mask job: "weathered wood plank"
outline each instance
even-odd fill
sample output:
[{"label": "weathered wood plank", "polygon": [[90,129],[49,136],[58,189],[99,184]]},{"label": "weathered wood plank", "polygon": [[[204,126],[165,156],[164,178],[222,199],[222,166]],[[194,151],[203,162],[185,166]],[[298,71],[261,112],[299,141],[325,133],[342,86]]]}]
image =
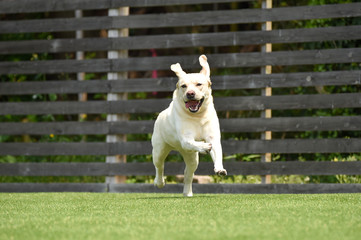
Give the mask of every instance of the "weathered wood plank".
[{"label": "weathered wood plank", "polygon": [[83,61],[75,60],[63,60],[41,61],[31,61],[9,62],[0,62],[0,74],[22,73],[25,74],[48,73],[57,73],[66,72],[70,73],[83,72],[90,72],[88,71],[97,72],[115,72],[115,70],[111,69],[112,61],[107,59],[98,59],[94,60],[81,60]]},{"label": "weathered wood plank", "polygon": [[[107,176],[122,175],[127,176],[150,175],[154,175],[154,166],[150,163],[123,163],[121,164],[117,163],[16,163],[12,164],[0,164],[0,175],[5,176]],[[180,172],[184,170],[184,164],[180,163],[167,163],[167,168],[174,169],[178,169],[173,174],[180,174]]]},{"label": "weathered wood plank", "polygon": [[[150,113],[159,112],[165,109],[171,101],[171,99],[148,99],[146,100],[102,101],[74,102],[65,101],[61,102],[12,102],[0,103],[0,115],[4,115],[8,114],[15,115],[38,114],[77,114],[81,113],[96,114],[106,113],[110,114],[127,113]],[[322,109],[345,108],[356,108],[360,107],[361,97],[361,93],[347,93],[343,94],[328,94],[322,95],[318,94],[310,95],[285,95],[266,97],[261,96],[239,97],[220,97],[214,99],[215,107],[217,111],[254,110],[259,111],[266,109],[284,110],[287,109],[309,109],[318,108]]]},{"label": "weathered wood plank", "polygon": [[87,102],[28,102],[16,103],[14,102],[0,103],[0,114],[13,114],[17,115],[28,114],[32,113],[33,114],[44,114],[48,113],[61,114],[71,114],[86,113],[91,114],[91,113],[95,114],[100,113],[111,113],[110,108],[111,102],[101,101],[91,101]]},{"label": "weathered wood plank", "polygon": [[[228,174],[231,175],[337,175],[341,174],[350,175],[361,175],[361,161],[349,162],[322,162],[308,161],[304,162],[292,161],[290,162],[225,162],[224,165],[227,170],[229,169]],[[200,165],[198,172],[195,174],[204,175],[208,175],[215,174],[212,171],[212,164],[207,163]]]},{"label": "weathered wood plank", "polygon": [[[78,81],[72,80],[60,81],[4,82],[0,82],[0,95],[7,95],[35,94],[48,93],[58,93],[62,94],[73,93],[106,93],[129,92],[153,92],[174,91],[178,79],[174,77],[172,78],[161,78],[153,79],[149,78],[139,79],[120,79],[116,81],[95,80],[87,81]],[[361,85],[361,71],[357,70],[351,71],[310,72],[261,75],[259,74],[212,76],[212,90],[243,89],[252,89],[268,87],[278,88],[295,87],[327,86],[348,85]]]},{"label": "weathered wood plank", "polygon": [[[168,70],[171,63],[179,62],[184,69],[193,68],[199,65],[198,60],[198,56],[178,56],[156,57],[142,57],[122,59],[98,59],[78,61],[79,60],[58,60],[36,61],[0,62],[0,74],[27,74],[50,73],[65,73],[88,72],[108,72],[162,70]],[[316,64],[339,63],[352,63],[361,61],[361,48],[346,48],[344,49],[310,50],[298,51],[280,51],[268,53],[257,53],[259,52],[247,53],[213,54],[206,56],[208,57],[211,68],[257,67],[266,65],[277,66],[307,65]]]},{"label": "weathered wood plank", "polygon": [[[18,82],[0,82],[0,95],[11,95],[30,94],[53,93],[65,94],[70,93],[110,93],[114,91],[112,85],[120,86],[129,82],[124,80],[111,81],[101,80],[82,81],[72,80],[67,80],[63,81],[40,81]],[[133,91],[136,91],[135,86],[133,86]],[[146,79],[140,82],[142,82],[146,83]],[[119,81],[119,83],[115,84],[114,83]]]},{"label": "weathered wood plank", "polygon": [[130,7],[147,7],[160,6],[179,5],[194,4],[215,3],[238,2],[249,2],[253,0],[150,0],[101,0],[103,1],[95,0],[62,0],[60,3],[59,0],[15,0],[17,1],[9,0],[2,0],[0,3],[0,13],[20,13],[43,12],[60,11],[81,10],[105,9],[129,6]]},{"label": "weathered wood plank", "polygon": [[[67,155],[146,155],[151,154],[152,147],[150,142],[130,141],[132,142],[110,143],[91,142],[73,143],[0,143],[0,155],[10,155],[17,156],[21,155],[28,156],[44,156]],[[361,147],[361,139],[279,139],[275,140],[245,140],[241,141],[231,140],[226,140],[222,141],[222,146],[224,154],[232,154],[241,153],[245,154],[266,153],[351,153],[360,152]]]},{"label": "weathered wood plank", "polygon": [[21,155],[28,156],[32,155],[39,156],[53,156],[57,155],[61,156],[70,155],[87,155],[104,155],[145,155],[151,153],[151,147],[150,142],[137,142],[132,142],[107,143],[103,142],[92,142],[64,143],[66,142],[52,143],[47,142],[45,143],[0,143],[1,148],[0,151],[0,155]]},{"label": "weathered wood plank", "polygon": [[361,117],[357,116],[351,117],[344,117],[337,116],[333,117],[276,117],[268,119],[258,118],[250,118],[228,119],[220,119],[220,126],[222,132],[262,132],[266,131],[279,132],[287,132],[310,131],[357,131],[361,130]]},{"label": "weathered wood plank", "polygon": [[207,4],[216,3],[239,2],[247,2],[256,1],[254,0],[238,0],[234,1],[230,0],[194,0],[196,1],[190,0],[150,0],[152,1],[146,0],[114,0],[111,2],[113,7],[117,7],[121,6],[140,7],[162,6],[176,5],[197,4],[202,4],[209,3]]},{"label": "weathered wood plank", "polygon": [[[361,184],[193,184],[193,192],[197,194],[198,193],[217,193],[248,194],[309,194],[332,193],[361,193]],[[121,189],[110,186],[110,189],[115,192],[116,188],[121,191]],[[176,189],[171,189],[175,192]]]},{"label": "weathered wood plank", "polygon": [[237,97],[215,98],[214,101],[217,112],[218,111],[248,110],[259,110],[272,109],[276,110],[295,109],[311,109],[315,108],[324,109],[343,108],[345,107],[356,108],[360,107],[360,101],[361,95],[358,93],[349,93],[347,94],[335,94],[321,95],[317,94],[313,95],[282,95],[265,97],[261,96],[245,97]]},{"label": "weathered wood plank", "polygon": [[109,122],[48,122],[26,123],[0,123],[0,134],[9,135],[21,135],[25,134],[34,135],[47,135],[51,134],[58,135],[66,135],[87,134],[91,135],[96,134],[105,134],[103,135],[109,134],[113,135],[118,134],[128,134],[132,133],[136,134],[143,133],[150,133],[153,131],[154,121],[143,121],[131,121]]},{"label": "weathered wood plank", "polygon": [[151,152],[151,148],[150,143],[144,142],[134,142],[130,144],[129,142],[125,143],[114,144],[100,142],[96,142],[67,143],[61,142],[59,143],[0,143],[0,155],[10,155],[17,156],[21,155],[28,156],[53,156],[60,155],[58,156],[73,155],[116,155],[115,152],[122,154],[127,154],[127,155],[135,153],[144,154],[148,154]]},{"label": "weathered wood plank", "polygon": [[0,183],[0,192],[108,192],[109,188],[108,184],[104,183]]},{"label": "weathered wood plank", "polygon": [[[299,194],[334,193],[361,193],[361,184],[193,184],[193,192],[196,194],[208,193],[229,194]],[[152,184],[104,184],[70,183],[53,183],[49,184],[43,183],[0,183],[0,192],[103,192],[107,191],[115,193],[177,193],[181,195],[183,188],[183,184],[168,184],[162,189],[158,189]]]},{"label": "weathered wood plank", "polygon": [[197,23],[200,25],[215,25],[226,24],[249,23],[255,23],[271,21],[306,20],[311,19],[356,17],[361,15],[360,9],[361,3],[350,3],[346,4],[337,4],[313,6],[287,7],[267,9],[251,9],[210,11],[198,12],[177,13],[155,14],[133,15],[125,17],[90,17],[77,19],[71,18],[40,20],[0,21],[0,32],[5,33],[45,32],[109,29],[124,28],[139,28],[170,27],[193,26]]},{"label": "weathered wood plank", "polygon": [[[193,192],[196,194],[214,193],[221,194],[309,194],[332,193],[361,193],[361,184],[193,184]],[[168,184],[162,189],[155,188],[152,184],[140,184],[142,185],[134,184],[135,185],[127,184],[112,184],[108,187],[110,192],[131,193],[131,192],[160,193],[182,193],[183,188],[183,184]]]},{"label": "weathered wood plank", "polygon": [[187,47],[196,47],[201,46],[205,47],[220,46],[235,46],[253,44],[278,43],[314,42],[318,41],[351,40],[360,39],[361,26],[344,26],[340,27],[313,28],[301,29],[287,29],[267,31],[250,31],[189,34],[157,35],[151,36],[140,36],[121,38],[97,38],[75,39],[36,40],[24,41],[4,41],[0,42],[0,54],[33,53],[51,52],[52,53],[83,51],[98,51],[147,49],[155,49]]},{"label": "weathered wood plank", "polygon": [[260,153],[332,153],[345,153],[360,152],[361,148],[361,139],[276,139],[272,140],[255,140],[233,141],[232,140],[224,141],[222,143],[223,152],[227,154],[243,153],[247,154]]},{"label": "weathered wood plank", "polygon": [[[279,132],[316,131],[361,131],[361,116],[336,116],[334,117],[278,117],[269,119],[255,118],[246,118],[220,119],[220,127],[222,132],[262,132],[266,131]],[[48,135],[52,134],[57,135],[69,135],[82,134],[86,135],[109,134],[147,134],[153,132],[154,120],[138,121],[104,122],[46,122],[30,123],[6,122],[0,123],[0,134],[7,135]]]},{"label": "weathered wood plank", "polygon": [[[155,175],[154,164],[149,162],[145,163],[76,163],[71,163],[0,163],[0,175],[3,176],[113,176],[117,175],[130,176],[136,176]],[[349,162],[316,162],[312,161],[304,162],[293,161],[291,162],[224,162],[224,166],[228,171],[228,175],[340,175],[361,175],[361,161]],[[182,162],[177,163],[173,162],[166,162],[165,167],[165,175],[176,175],[184,173],[185,164]],[[214,175],[214,168],[213,163],[201,161],[195,174],[198,175]]]}]

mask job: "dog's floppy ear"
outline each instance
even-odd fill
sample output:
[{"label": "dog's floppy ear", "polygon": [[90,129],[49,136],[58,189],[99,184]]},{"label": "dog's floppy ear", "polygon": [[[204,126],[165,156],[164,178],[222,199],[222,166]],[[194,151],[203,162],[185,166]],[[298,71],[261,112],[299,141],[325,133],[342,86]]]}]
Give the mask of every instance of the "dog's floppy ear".
[{"label": "dog's floppy ear", "polygon": [[202,71],[201,69],[200,73],[205,75],[208,79],[210,76],[210,69],[209,65],[207,61],[207,57],[205,55],[201,55],[199,58],[200,65],[202,66]]},{"label": "dog's floppy ear", "polygon": [[176,75],[180,78],[184,75],[186,74],[182,69],[180,64],[179,63],[171,65],[171,70],[176,73]]},{"label": "dog's floppy ear", "polygon": [[202,70],[199,72],[204,75],[208,78],[209,86],[213,85],[212,84],[210,78],[210,69],[209,65],[207,61],[207,57],[205,55],[201,55],[199,58],[200,65],[202,66]]}]

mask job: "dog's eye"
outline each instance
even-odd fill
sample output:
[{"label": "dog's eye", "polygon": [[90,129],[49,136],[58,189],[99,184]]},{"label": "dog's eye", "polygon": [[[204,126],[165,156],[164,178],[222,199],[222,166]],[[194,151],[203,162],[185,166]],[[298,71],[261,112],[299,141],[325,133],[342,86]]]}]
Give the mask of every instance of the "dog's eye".
[{"label": "dog's eye", "polygon": [[180,86],[183,88],[185,88],[188,87],[184,84]]},{"label": "dog's eye", "polygon": [[202,84],[201,83],[197,83],[196,86],[202,86]]}]

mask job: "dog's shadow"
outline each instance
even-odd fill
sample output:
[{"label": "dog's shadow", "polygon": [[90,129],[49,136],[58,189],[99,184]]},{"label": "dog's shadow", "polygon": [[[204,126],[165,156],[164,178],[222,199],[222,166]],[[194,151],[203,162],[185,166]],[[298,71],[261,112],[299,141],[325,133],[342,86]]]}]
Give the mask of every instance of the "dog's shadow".
[{"label": "dog's shadow", "polygon": [[139,199],[143,199],[152,200],[169,199],[189,199],[206,198],[213,198],[216,196],[208,195],[197,194],[191,197],[185,197],[180,194],[179,196],[156,196],[140,197],[136,198]]}]

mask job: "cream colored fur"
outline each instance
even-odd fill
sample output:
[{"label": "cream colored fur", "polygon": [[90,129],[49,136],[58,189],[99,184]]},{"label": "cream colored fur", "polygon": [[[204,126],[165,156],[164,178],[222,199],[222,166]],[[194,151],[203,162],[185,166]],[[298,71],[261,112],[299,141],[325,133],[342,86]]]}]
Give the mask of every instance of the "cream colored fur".
[{"label": "cream colored fur", "polygon": [[209,152],[214,163],[214,170],[217,175],[226,175],[227,173],[223,167],[222,158],[222,152],[219,122],[213,103],[213,98],[211,94],[211,90],[210,69],[205,54],[198,58],[202,69],[200,73],[192,73],[188,74],[183,71],[179,63],[171,65],[171,69],[179,78],[175,91],[173,93],[173,99],[168,108],[160,113],[155,123],[152,139],[153,153],[153,161],[156,171],[156,175],[154,183],[157,187],[161,188],[165,186],[164,173],[164,163],[165,159],[171,150],[176,150],[183,156],[186,166],[184,174],[184,186],[183,195],[189,197],[193,195],[192,190],[192,182],[195,170],[197,169],[199,161],[198,153],[205,154]]}]

